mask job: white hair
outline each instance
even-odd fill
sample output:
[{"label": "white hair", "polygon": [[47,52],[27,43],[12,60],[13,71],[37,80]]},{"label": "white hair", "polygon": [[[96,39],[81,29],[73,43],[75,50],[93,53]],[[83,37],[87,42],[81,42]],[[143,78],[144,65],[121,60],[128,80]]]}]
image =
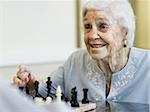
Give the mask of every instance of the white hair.
[{"label": "white hair", "polygon": [[106,12],[110,14],[111,14],[112,17],[116,20],[119,25],[124,27],[128,29],[127,40],[127,45],[128,47],[132,47],[134,42],[135,34],[135,17],[131,6],[129,2],[127,1],[129,0],[88,0],[84,6],[83,9],[83,16],[85,16],[87,11],[90,10],[101,10]]}]

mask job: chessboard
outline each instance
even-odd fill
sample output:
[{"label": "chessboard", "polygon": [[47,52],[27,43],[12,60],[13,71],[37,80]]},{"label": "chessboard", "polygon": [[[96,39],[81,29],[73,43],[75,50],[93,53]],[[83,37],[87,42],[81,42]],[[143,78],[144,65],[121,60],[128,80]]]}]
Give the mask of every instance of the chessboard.
[{"label": "chessboard", "polygon": [[78,107],[72,108],[74,112],[88,112],[86,111],[91,112],[96,112],[96,103],[91,103],[91,102],[87,104],[82,104],[81,102],[79,103],[80,107]]},{"label": "chessboard", "polygon": [[[38,92],[38,87],[39,83],[40,82],[36,81],[33,83],[29,78],[29,81],[25,88],[24,88],[26,92],[26,94],[32,96],[33,98],[33,100],[36,105],[44,107],[50,111],[51,110],[56,107],[57,109],[62,110],[61,108],[62,106],[64,111],[64,108],[67,108],[71,110],[71,111],[68,112],[96,112],[96,103],[90,102],[88,99],[88,89],[86,88],[83,89],[83,96],[84,94],[82,101],[80,102],[78,101],[77,94],[77,88],[75,87],[71,89],[71,99],[70,101],[66,100],[62,100],[62,92],[60,87],[59,85],[56,89],[56,91],[55,95],[56,99],[53,99],[51,96],[51,94],[52,82],[50,77],[48,77],[46,82],[47,86],[47,97],[45,98],[41,97]],[[23,90],[22,87],[21,89]]]},{"label": "chessboard", "polygon": [[38,106],[44,107],[46,110],[54,112],[60,112],[58,111],[63,110],[63,112],[96,112],[96,104],[94,103],[85,104],[79,103],[80,105],[80,107],[71,107],[70,104],[63,102],[52,102],[49,104],[38,105]]}]

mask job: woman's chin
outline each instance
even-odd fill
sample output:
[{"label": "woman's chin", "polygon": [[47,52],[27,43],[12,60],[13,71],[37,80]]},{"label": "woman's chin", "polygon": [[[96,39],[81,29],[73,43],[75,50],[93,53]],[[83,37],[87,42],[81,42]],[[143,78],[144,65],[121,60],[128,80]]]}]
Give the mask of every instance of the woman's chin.
[{"label": "woman's chin", "polygon": [[94,50],[90,49],[90,56],[94,59],[98,60],[101,59],[105,59],[103,58],[107,57],[108,54],[106,49],[101,50],[103,49],[99,50]]},{"label": "woman's chin", "polygon": [[92,59],[97,60],[104,59],[106,56],[102,54],[90,54],[92,58]]}]

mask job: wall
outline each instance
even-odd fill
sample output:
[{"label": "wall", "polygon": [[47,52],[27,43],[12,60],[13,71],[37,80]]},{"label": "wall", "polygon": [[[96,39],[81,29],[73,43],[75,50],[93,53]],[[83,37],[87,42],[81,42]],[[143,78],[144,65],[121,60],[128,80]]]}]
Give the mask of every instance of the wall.
[{"label": "wall", "polygon": [[0,26],[3,26],[0,29],[1,34],[0,39],[0,66],[7,66],[19,64],[25,64],[42,63],[47,62],[62,61],[66,60],[69,55],[76,49],[76,5],[74,0],[48,0],[44,1],[40,0],[27,0],[29,1],[23,0],[8,0],[0,2],[0,9],[3,9],[0,13],[1,17],[0,18],[1,19]]},{"label": "wall", "polygon": [[150,49],[150,24],[149,19],[150,21],[150,13],[147,12],[150,12],[150,1],[148,0],[130,0],[131,3],[134,8],[135,13],[136,17],[136,23],[137,27],[136,34],[135,46],[138,47],[149,49]]},{"label": "wall", "polygon": [[3,17],[3,4],[0,3],[0,51],[2,51],[2,37],[1,39],[2,35],[2,29]]},{"label": "wall", "polygon": [[33,74],[37,75],[36,76],[44,78],[50,74],[50,73],[58,68],[58,66],[62,65],[64,62],[73,51],[76,50],[76,0],[0,0],[0,77],[4,77],[5,79],[10,81],[15,73],[19,64],[23,64],[28,65],[31,69]]}]

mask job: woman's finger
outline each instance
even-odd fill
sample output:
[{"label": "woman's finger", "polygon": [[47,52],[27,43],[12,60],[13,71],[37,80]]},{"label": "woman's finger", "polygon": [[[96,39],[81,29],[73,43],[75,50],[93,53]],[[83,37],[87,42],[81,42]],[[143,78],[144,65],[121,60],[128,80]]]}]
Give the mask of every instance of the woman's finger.
[{"label": "woman's finger", "polygon": [[20,87],[22,84],[23,86],[22,81],[19,77],[15,76],[13,78],[13,84],[17,86],[18,87]]}]

